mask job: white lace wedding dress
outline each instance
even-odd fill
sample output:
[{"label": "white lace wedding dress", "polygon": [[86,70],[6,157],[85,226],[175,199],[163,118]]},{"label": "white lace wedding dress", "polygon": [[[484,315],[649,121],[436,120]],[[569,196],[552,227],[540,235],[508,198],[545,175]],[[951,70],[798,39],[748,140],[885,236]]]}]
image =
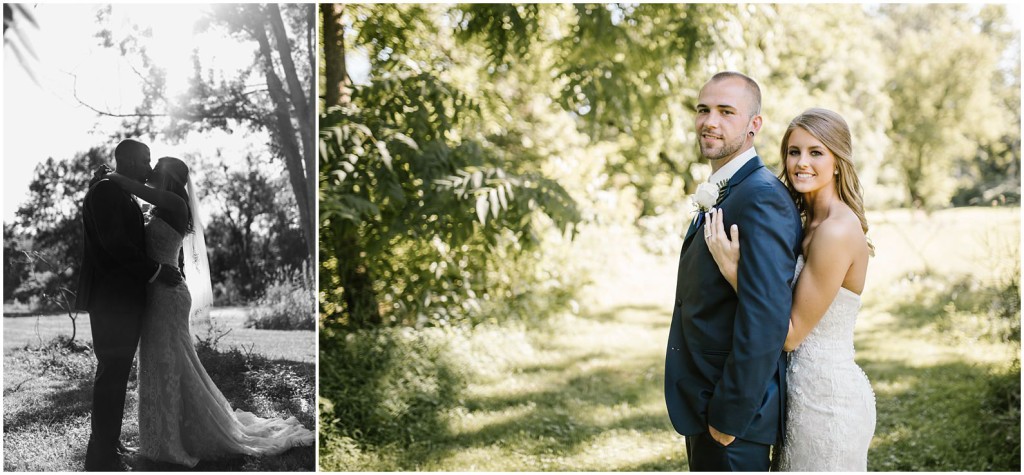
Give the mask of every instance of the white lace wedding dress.
[{"label": "white lace wedding dress", "polygon": [[[315,433],[303,427],[295,417],[265,419],[248,412],[232,409],[220,391],[211,380],[198,358],[189,329],[190,293],[184,282],[174,287],[155,282],[147,287],[147,304],[142,323],[138,370],[140,454],[150,459],[194,467],[198,462],[233,454],[272,455],[281,453],[295,446],[312,445]],[[183,237],[161,218],[153,217],[146,227],[146,248],[148,256],[165,265],[176,266]]]},{"label": "white lace wedding dress", "polygon": [[[861,303],[860,296],[844,288],[840,288],[839,292],[821,320],[792,355],[787,371],[788,389],[786,431],[780,467],[784,471],[866,471],[868,449],[875,429],[876,419],[874,394],[866,375],[854,361],[853,333],[856,319]],[[802,255],[797,259],[796,276],[803,270],[804,261]]]}]

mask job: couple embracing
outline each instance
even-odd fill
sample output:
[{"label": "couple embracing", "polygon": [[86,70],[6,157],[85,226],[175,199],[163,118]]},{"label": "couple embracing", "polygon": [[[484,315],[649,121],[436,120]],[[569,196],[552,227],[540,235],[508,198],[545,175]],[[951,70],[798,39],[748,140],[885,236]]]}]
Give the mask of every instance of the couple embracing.
[{"label": "couple embracing", "polygon": [[852,163],[852,142],[848,126],[839,114],[823,109],[809,109],[791,121],[781,143],[783,169],[778,178],[767,169],[752,145],[762,125],[760,88],[754,80],[737,72],[721,72],[712,77],[699,92],[695,126],[702,156],[710,161],[713,172],[708,183],[699,186],[695,200],[700,208],[685,237],[679,261],[675,302],[666,356],[665,393],[668,411],[675,430],[684,436],[691,471],[866,471],[868,449],[876,421],[874,394],[866,376],[854,361],[853,330],[866,277],[867,263],[874,250],[867,238],[861,186]]},{"label": "couple embracing", "polygon": [[[233,410],[220,391],[210,379],[196,353],[189,327],[190,318],[208,318],[213,297],[203,231],[188,166],[180,158],[164,157],[151,169],[149,146],[127,138],[115,148],[116,172],[102,166],[93,178],[83,204],[84,250],[76,307],[89,313],[97,366],[94,384],[90,436],[84,469],[91,471],[118,470],[118,454],[138,451],[148,459],[193,467],[200,461],[236,454],[273,455],[298,445],[312,445],[314,434],[293,417],[263,419],[245,411]],[[140,448],[128,449],[119,441],[128,381],[137,348],[139,353],[138,376],[138,419]],[[147,220],[135,197],[154,205]]]}]

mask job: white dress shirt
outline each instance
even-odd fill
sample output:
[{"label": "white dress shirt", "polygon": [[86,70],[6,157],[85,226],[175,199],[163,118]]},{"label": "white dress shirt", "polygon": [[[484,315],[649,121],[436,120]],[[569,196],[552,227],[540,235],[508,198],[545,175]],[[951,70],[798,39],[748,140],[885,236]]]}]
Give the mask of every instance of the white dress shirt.
[{"label": "white dress shirt", "polygon": [[731,179],[732,176],[750,160],[757,156],[755,148],[751,147],[734,158],[711,175],[708,180],[708,183],[717,184],[725,180]]}]

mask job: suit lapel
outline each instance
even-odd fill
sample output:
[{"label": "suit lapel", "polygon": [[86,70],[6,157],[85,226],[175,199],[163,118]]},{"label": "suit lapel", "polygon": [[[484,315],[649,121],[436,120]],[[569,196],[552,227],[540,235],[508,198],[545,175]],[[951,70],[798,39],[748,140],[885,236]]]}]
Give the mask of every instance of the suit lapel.
[{"label": "suit lapel", "polygon": [[765,167],[759,156],[754,156],[729,179],[725,189],[719,201],[719,205],[728,197],[733,187],[737,185],[755,171]]},{"label": "suit lapel", "polygon": [[[728,181],[726,187],[722,192],[722,194],[716,205],[717,208],[727,199],[732,188],[737,185],[756,170],[765,167],[759,156],[756,156],[751,159],[732,176]],[[683,248],[686,249],[697,230],[703,222],[703,213],[698,212],[696,218],[692,220],[690,225],[684,238]]]},{"label": "suit lapel", "polygon": [[686,234],[684,238],[684,246],[690,239],[695,233],[700,224],[702,214],[698,210],[698,214],[691,221],[690,225]]}]

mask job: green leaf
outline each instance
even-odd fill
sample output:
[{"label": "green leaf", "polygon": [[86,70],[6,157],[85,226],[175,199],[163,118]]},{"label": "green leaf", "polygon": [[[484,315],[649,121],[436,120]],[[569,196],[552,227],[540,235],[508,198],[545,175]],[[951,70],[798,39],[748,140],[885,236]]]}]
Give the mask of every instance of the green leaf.
[{"label": "green leaf", "polygon": [[478,195],[476,203],[476,210],[477,216],[481,224],[486,224],[486,220],[488,209],[488,201],[486,195]]}]

